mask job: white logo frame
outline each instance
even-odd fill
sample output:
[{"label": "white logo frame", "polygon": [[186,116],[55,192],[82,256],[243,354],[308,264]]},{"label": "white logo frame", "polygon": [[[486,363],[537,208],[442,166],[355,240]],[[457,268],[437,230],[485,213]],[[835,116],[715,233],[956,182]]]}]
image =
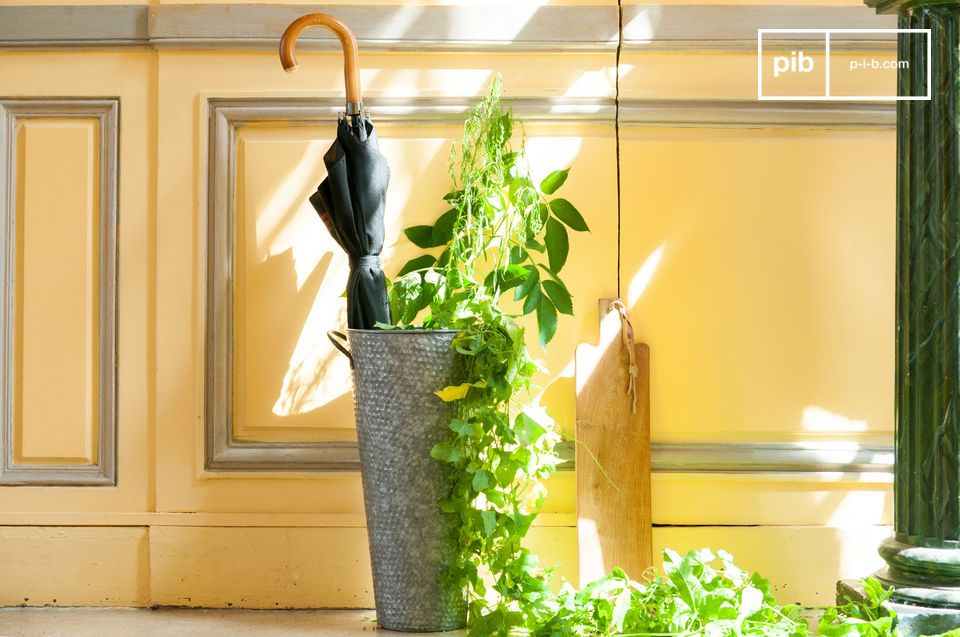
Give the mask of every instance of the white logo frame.
[{"label": "white logo frame", "polygon": [[[762,28],[758,30],[757,61],[758,101],[929,101],[932,97],[932,38],[931,29],[796,29]],[[925,96],[840,96],[832,95],[830,89],[830,68],[831,34],[901,34],[903,33],[926,33],[927,49],[926,81],[927,91]],[[763,39],[765,34],[823,34],[825,38],[825,90],[823,95],[779,96],[763,95]]]}]

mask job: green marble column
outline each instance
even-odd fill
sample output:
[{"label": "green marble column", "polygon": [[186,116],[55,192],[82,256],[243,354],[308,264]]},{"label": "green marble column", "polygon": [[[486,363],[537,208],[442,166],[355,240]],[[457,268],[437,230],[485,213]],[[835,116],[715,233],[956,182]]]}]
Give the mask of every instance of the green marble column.
[{"label": "green marble column", "polygon": [[[960,608],[960,136],[957,129],[960,67],[960,0],[865,0],[879,12],[900,14],[900,28],[932,29],[932,99],[928,101],[902,101],[898,103],[897,160],[896,403],[896,457],[894,491],[895,534],[882,543],[879,551],[888,564],[879,577],[896,587],[899,599],[935,606]],[[900,34],[898,59],[910,61],[910,68],[899,71],[900,95],[926,95],[927,42],[923,35]]]}]

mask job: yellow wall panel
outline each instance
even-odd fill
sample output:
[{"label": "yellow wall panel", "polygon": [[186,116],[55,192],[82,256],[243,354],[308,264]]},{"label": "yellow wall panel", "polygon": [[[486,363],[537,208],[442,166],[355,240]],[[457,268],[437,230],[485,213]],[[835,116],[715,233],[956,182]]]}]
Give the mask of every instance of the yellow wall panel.
[{"label": "yellow wall panel", "polygon": [[27,119],[19,124],[17,163],[17,337],[14,442],[14,459],[20,464],[94,464],[97,452],[99,376],[98,372],[99,292],[99,128],[96,120]]},{"label": "yellow wall panel", "polygon": [[154,527],[150,534],[150,564],[152,601],[157,604],[186,606],[275,608],[280,607],[307,608],[313,607],[368,608],[372,606],[372,588],[366,528],[252,528]]},{"label": "yellow wall panel", "polygon": [[149,586],[147,529],[141,528],[16,526],[0,528],[0,568],[5,582],[0,589],[0,605],[61,606],[146,606],[149,602]]},{"label": "yellow wall panel", "polygon": [[[117,407],[118,487],[20,487],[0,489],[0,509],[7,512],[54,511],[58,512],[145,511],[151,507],[153,450],[151,441],[154,408],[152,383],[154,342],[152,315],[154,251],[153,221],[155,113],[150,85],[155,68],[152,54],[142,51],[4,52],[0,52],[0,81],[6,97],[120,97],[121,103],[119,194],[117,375],[119,386]],[[27,188],[27,207],[42,206],[41,213],[27,215],[27,266],[23,274],[33,277],[45,272],[49,280],[30,285],[25,298],[28,311],[34,312],[29,328],[39,329],[52,317],[59,320],[58,329],[71,336],[69,347],[82,346],[89,354],[92,335],[77,336],[79,318],[93,316],[86,304],[94,301],[86,292],[82,305],[64,320],[62,304],[79,298],[84,266],[80,261],[94,249],[95,234],[85,244],[77,239],[85,224],[94,223],[95,193],[84,191],[82,184],[93,184],[96,165],[90,163],[87,137],[98,135],[84,121],[72,120],[63,123],[30,121],[25,125],[27,152],[21,158],[29,163],[26,177],[36,182]],[[78,451],[96,432],[85,430],[81,441],[67,437],[81,431],[82,411],[71,409],[66,430],[51,417],[25,422],[24,434],[28,435],[27,454],[83,456],[87,451]],[[48,382],[45,394],[35,382],[31,391],[40,392],[30,400],[48,410],[58,409],[60,388],[75,387],[76,378],[61,378],[55,369],[47,371],[57,383]],[[78,354],[69,349],[62,352],[71,370],[76,370]],[[46,238],[30,237],[32,222],[34,232],[42,232]],[[42,358],[28,357],[25,362],[36,365]],[[64,274],[60,259],[72,265]],[[74,283],[67,289],[64,285],[64,276]],[[84,382],[93,381],[89,372]],[[71,250],[60,255],[61,247]]]},{"label": "yellow wall panel", "polygon": [[345,322],[345,308],[342,299],[348,268],[347,256],[332,239],[307,200],[326,173],[321,159],[332,141],[332,129],[283,130],[274,128],[246,127],[239,132],[236,259],[234,271],[234,427],[238,440],[355,440],[349,361],[329,344],[325,331]]},{"label": "yellow wall panel", "polygon": [[807,132],[628,128],[622,131],[623,210],[621,283],[641,338],[652,345],[652,431],[655,441],[856,439],[893,430],[894,137],[892,132]]}]

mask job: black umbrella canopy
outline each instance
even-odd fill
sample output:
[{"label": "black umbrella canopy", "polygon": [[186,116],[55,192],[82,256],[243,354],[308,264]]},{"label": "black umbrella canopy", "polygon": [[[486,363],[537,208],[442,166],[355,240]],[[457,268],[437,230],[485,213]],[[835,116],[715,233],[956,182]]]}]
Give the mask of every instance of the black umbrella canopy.
[{"label": "black umbrella canopy", "polygon": [[340,118],[336,140],[324,157],[328,175],[310,200],[333,237],[350,257],[350,271],[347,289],[348,327],[358,329],[373,329],[377,323],[391,324],[386,284],[379,257],[384,239],[384,217],[385,197],[390,175],[386,160],[380,152],[373,124],[364,114],[360,91],[358,49],[355,36],[345,24],[330,14],[313,13],[302,16],[291,23],[281,36],[279,52],[283,68],[288,71],[295,71],[298,65],[293,52],[297,39],[305,28],[318,26],[330,29],[340,40],[344,54],[344,75],[346,94],[346,115]]},{"label": "black umbrella canopy", "polygon": [[309,199],[332,236],[348,255],[350,262],[350,272],[346,289],[348,328],[373,329],[377,323],[391,324],[385,277],[380,262],[380,255],[384,240],[384,219],[385,199],[390,173],[386,158],[380,153],[376,132],[369,118],[362,116],[347,116],[340,119],[337,129],[337,138],[324,157],[328,175]]}]

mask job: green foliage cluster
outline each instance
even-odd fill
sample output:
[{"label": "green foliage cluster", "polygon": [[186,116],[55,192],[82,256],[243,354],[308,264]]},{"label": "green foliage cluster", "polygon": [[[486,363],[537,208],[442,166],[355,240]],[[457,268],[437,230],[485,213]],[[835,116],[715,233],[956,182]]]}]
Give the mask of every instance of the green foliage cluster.
[{"label": "green foliage cluster", "polygon": [[[455,189],[443,197],[450,207],[433,225],[418,225],[403,230],[408,240],[424,249],[444,248],[438,255],[427,253],[412,259],[402,267],[391,287],[391,313],[399,325],[412,326],[426,309],[430,310],[422,319],[423,327],[470,329],[485,322],[503,319],[504,327],[513,326],[512,315],[501,309],[500,296],[512,289],[514,300],[521,304],[518,314],[536,314],[540,342],[544,347],[556,334],[558,314],[573,315],[572,297],[559,275],[569,254],[569,231],[584,232],[589,228],[578,209],[565,198],[553,197],[567,179],[569,170],[555,170],[536,186],[529,175],[522,148],[516,151],[511,147],[514,125],[513,113],[501,103],[502,85],[497,77],[487,95],[467,116],[462,141],[451,148],[450,174]],[[523,337],[522,328],[512,335]]]},{"label": "green foliage cluster", "polygon": [[893,634],[896,616],[892,611],[887,611],[882,605],[892,596],[892,590],[886,588],[873,578],[865,578],[862,583],[868,600],[865,604],[849,601],[843,605],[826,608],[818,623],[818,634],[828,637],[883,637]]},{"label": "green foliage cluster", "polygon": [[[682,556],[667,548],[663,555],[664,575],[655,575],[646,583],[633,582],[620,569],[578,591],[566,585],[559,595],[557,613],[550,621],[529,633],[538,637],[634,636],[719,637],[805,637],[810,633],[808,619],[810,611],[794,605],[779,606],[771,592],[770,582],[755,573],[751,575],[737,567],[729,552],[704,549]],[[890,596],[876,580],[866,579],[865,584],[869,599],[863,604],[850,603],[842,607],[828,609],[819,622],[819,634],[835,637],[886,637],[891,635],[893,618],[881,605]]]},{"label": "green foliage cluster", "polygon": [[[468,592],[470,637],[525,635],[537,637],[635,636],[804,637],[809,629],[797,606],[778,607],[766,580],[737,569],[730,554],[703,549],[682,557],[670,550],[664,552],[664,574],[638,584],[619,569],[579,591],[566,584],[555,594],[550,587],[551,570],[540,567],[537,558],[521,544],[540,508],[545,492],[543,481],[556,469],[558,430],[547,414],[529,405],[529,390],[539,367],[527,351],[524,328],[515,319],[535,312],[540,344],[544,347],[556,334],[558,313],[573,314],[572,297],[559,276],[569,253],[568,232],[589,230],[579,211],[568,200],[554,196],[567,178],[568,170],[554,171],[537,186],[529,176],[522,149],[512,149],[514,122],[511,111],[501,101],[502,87],[498,77],[485,98],[467,116],[462,141],[451,151],[450,174],[455,188],[444,197],[451,207],[432,225],[413,226],[404,232],[415,245],[431,251],[412,259],[402,268],[390,289],[391,311],[400,328],[459,329],[454,345],[466,364],[462,383],[437,390],[438,397],[455,405],[449,436],[431,450],[432,457],[449,467],[452,487],[439,509],[458,520],[460,549],[449,575]],[[892,617],[880,608],[886,593],[875,581],[867,580],[870,603],[829,609],[820,624],[820,632],[831,637],[882,637],[891,634]],[[501,296],[513,291],[512,313]]]}]

